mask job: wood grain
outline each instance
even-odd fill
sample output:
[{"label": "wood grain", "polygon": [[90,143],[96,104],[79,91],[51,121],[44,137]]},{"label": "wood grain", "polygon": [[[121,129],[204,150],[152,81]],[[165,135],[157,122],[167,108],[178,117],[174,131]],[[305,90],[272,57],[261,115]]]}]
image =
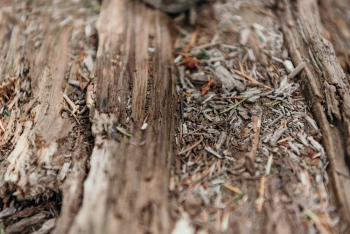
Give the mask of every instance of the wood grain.
[{"label": "wood grain", "polygon": [[[90,104],[93,135],[95,136],[95,146],[91,156],[90,171],[84,185],[84,196],[82,206],[69,233],[170,233],[171,224],[168,211],[168,186],[169,168],[171,161],[174,124],[174,78],[171,56],[171,38],[166,16],[159,12],[151,10],[139,3],[120,0],[107,0],[103,2],[98,25],[100,44],[98,51],[96,74],[97,80],[90,92]],[[122,126],[134,136],[130,138],[115,132],[116,126]],[[141,131],[141,126],[147,114],[148,129]],[[149,46],[155,48],[155,53],[148,57],[147,50]],[[152,69],[153,76],[148,75],[147,64],[147,58]],[[116,15],[112,22],[110,15]],[[129,118],[130,122],[125,121]]]},{"label": "wood grain", "polygon": [[350,136],[350,97],[349,82],[344,73],[336,57],[332,44],[325,39],[318,9],[317,2],[313,0],[297,1],[284,0],[280,7],[280,19],[286,44],[295,65],[305,61],[307,66],[301,73],[301,77],[304,88],[304,92],[308,100],[313,113],[322,131],[324,146],[327,152],[330,165],[330,172],[331,178],[330,185],[336,190],[336,197],[332,200],[337,203],[337,207],[343,212],[345,222],[350,222],[350,182],[348,178],[338,172],[349,174],[349,169],[346,162],[349,158],[350,154],[349,142]]}]

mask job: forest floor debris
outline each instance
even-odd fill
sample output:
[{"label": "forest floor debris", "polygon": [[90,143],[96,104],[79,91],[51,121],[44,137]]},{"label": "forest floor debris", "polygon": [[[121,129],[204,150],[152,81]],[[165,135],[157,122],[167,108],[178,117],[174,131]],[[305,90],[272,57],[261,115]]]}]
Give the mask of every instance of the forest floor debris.
[{"label": "forest floor debris", "polygon": [[[175,19],[178,36],[175,41],[174,62],[178,70],[179,82],[176,88],[179,98],[179,115],[175,143],[174,163],[169,184],[170,196],[174,208],[171,212],[175,221],[173,233],[216,233],[220,232],[235,233],[270,233],[274,230],[284,231],[291,230],[295,233],[342,233],[345,227],[339,214],[332,203],[327,172],[328,162],[322,143],[322,135],[308,108],[308,103],[301,94],[299,74],[305,66],[304,62],[297,64],[292,63],[273,11],[266,8],[258,1],[229,1],[214,3],[213,8],[218,21],[212,19],[206,5],[200,12],[198,26],[193,28],[188,25],[183,14]],[[53,15],[60,27],[69,27],[71,39],[70,69],[62,100],[63,106],[60,113],[71,120],[72,134],[66,139],[71,147],[59,166],[60,171],[45,164],[42,169],[51,172],[50,177],[64,184],[75,162],[71,158],[78,143],[73,141],[83,134],[87,136],[83,143],[87,148],[93,145],[87,103],[86,90],[92,81],[96,51],[96,31],[94,26],[97,16],[93,9],[97,2],[82,9],[77,4],[74,11],[63,2],[55,8],[62,9]],[[19,59],[14,72],[0,86],[0,130],[1,170],[6,170],[8,163],[6,159],[11,154],[24,126],[23,113],[35,117],[32,110],[36,105],[43,105],[37,96],[28,101],[32,94],[26,59]],[[62,201],[61,194],[50,191],[50,197],[39,196],[34,199],[18,201],[14,196],[7,196],[7,200],[0,201],[0,221],[6,232],[32,232],[43,233],[50,232],[54,227],[60,212]],[[44,8],[32,9],[23,3],[18,10],[18,21],[23,23],[23,33],[35,34],[38,12]],[[116,130],[130,139],[130,145],[143,146],[147,141],[140,142],[133,138],[132,130],[116,125]],[[30,41],[32,49],[40,49],[45,38],[35,37]],[[141,129],[146,132],[153,128],[146,123],[150,113],[146,113]],[[150,58],[147,65],[149,75],[153,76],[153,65]],[[131,95],[128,102],[128,114],[132,113]],[[155,53],[157,48],[149,47],[148,54]],[[11,27],[12,23],[4,20],[7,26],[0,29]],[[349,177],[347,173],[337,170],[338,174]],[[8,14],[9,7],[0,16]],[[128,116],[127,123],[132,120]]]},{"label": "forest floor debris", "polygon": [[[176,145],[179,152],[175,160],[175,167],[172,180],[176,185],[172,190],[179,217],[190,216],[193,227],[200,233],[208,233],[231,230],[228,221],[241,223],[236,228],[247,232],[262,232],[261,228],[276,225],[284,219],[292,226],[288,227],[296,233],[309,232],[336,233],[341,230],[339,217],[330,203],[329,191],[327,187],[329,182],[326,170],[328,163],[322,144],[322,135],[309,110],[306,101],[301,94],[298,73],[305,67],[304,63],[292,65],[287,49],[283,45],[283,36],[278,24],[269,10],[256,8],[262,4],[251,1],[228,1],[224,3],[214,3],[214,9],[218,19],[217,28],[210,26],[208,15],[202,15],[201,26],[191,30],[184,24],[178,23],[177,28],[179,33],[175,46],[176,57],[174,62],[178,67],[180,82],[176,88],[179,97],[181,109],[176,138]],[[280,215],[268,217],[268,209],[272,208]]]}]

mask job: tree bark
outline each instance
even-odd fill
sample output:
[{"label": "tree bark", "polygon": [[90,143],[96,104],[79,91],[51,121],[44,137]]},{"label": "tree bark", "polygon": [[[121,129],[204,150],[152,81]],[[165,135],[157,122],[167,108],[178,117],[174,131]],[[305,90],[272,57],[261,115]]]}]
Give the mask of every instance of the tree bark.
[{"label": "tree bark", "polygon": [[[0,176],[2,207],[32,199],[41,200],[61,192],[63,197],[60,217],[55,226],[54,233],[120,233],[148,231],[154,233],[170,233],[170,224],[168,209],[168,187],[169,167],[172,155],[175,105],[174,80],[169,19],[162,13],[148,8],[138,1],[133,2],[124,0],[106,0],[101,7],[101,13],[97,24],[99,43],[95,67],[95,78],[89,86],[86,95],[86,103],[90,110],[89,120],[80,116],[76,120],[62,109],[69,108],[63,96],[74,100],[76,90],[67,84],[71,80],[76,80],[77,72],[75,63],[71,63],[70,54],[80,46],[71,39],[72,27],[62,23],[65,19],[59,17],[71,14],[74,9],[62,2],[44,3],[34,3],[31,14],[36,17],[33,23],[37,28],[33,29],[35,33],[28,32],[16,16],[25,10],[10,8],[11,4],[5,6],[12,10],[1,14],[4,20],[0,28],[1,33],[0,38],[2,45],[0,52],[3,58],[1,65],[2,88],[1,101],[10,112],[11,116],[4,119],[5,134],[1,141],[4,152],[10,153],[1,164]],[[24,93],[19,87],[28,80],[31,85],[26,94],[32,94],[23,107],[23,113],[19,107],[9,108],[7,97],[15,92]],[[25,219],[17,229],[21,232],[41,223],[46,219],[56,215],[39,215],[40,219],[25,226]],[[149,125],[144,131],[140,129],[144,123]],[[13,28],[8,27],[9,20],[14,24]],[[42,39],[37,48],[35,43],[38,39]],[[91,129],[95,140],[91,142]],[[148,54],[149,47],[155,49]],[[50,15],[54,10],[57,15]],[[22,7],[28,7],[23,2]]]},{"label": "tree bark", "polygon": [[[168,186],[169,168],[171,161],[174,119],[174,77],[171,58],[171,39],[166,17],[159,12],[152,11],[140,3],[118,0],[105,0],[102,5],[101,14],[97,25],[99,36],[99,48],[97,54],[96,76],[97,80],[89,89],[88,102],[91,111],[92,129],[95,139],[95,145],[91,156],[90,171],[84,185],[83,203],[69,233],[170,233],[170,221],[168,213]],[[116,133],[116,126],[127,126],[127,133],[132,133],[132,139]],[[148,47],[155,47],[155,53],[148,56],[147,51]],[[145,131],[140,130],[143,122],[149,124]],[[149,74],[147,68],[148,62],[153,74]],[[111,15],[116,16],[111,20]],[[131,111],[128,105],[132,106]]]},{"label": "tree bark", "polygon": [[337,55],[338,61],[347,75],[348,79],[350,79],[350,22],[349,24],[350,19],[348,13],[350,10],[350,6],[348,1],[344,0],[336,0],[334,1],[328,0],[318,2],[320,5],[320,13],[322,24],[325,29],[325,36],[332,44]]},{"label": "tree bark", "polygon": [[339,63],[331,43],[325,39],[318,9],[317,1],[313,0],[294,1],[284,0],[280,7],[280,19],[287,47],[294,63],[299,64],[306,61],[306,66],[300,76],[304,85],[304,93],[307,99],[314,115],[321,128],[323,136],[323,142],[328,155],[330,166],[331,184],[334,188],[336,195],[335,201],[344,214],[344,218],[348,223],[350,219],[350,182],[348,177],[349,171],[347,164],[350,154],[350,102],[349,81]]}]

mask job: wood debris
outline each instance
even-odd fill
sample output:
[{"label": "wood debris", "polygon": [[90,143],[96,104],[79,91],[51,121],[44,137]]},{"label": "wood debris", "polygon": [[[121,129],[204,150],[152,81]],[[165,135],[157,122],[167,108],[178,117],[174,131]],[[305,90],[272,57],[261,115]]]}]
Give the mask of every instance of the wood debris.
[{"label": "wood debris", "polygon": [[[222,223],[225,230],[233,224],[227,218],[210,207],[226,210],[232,205],[236,208],[229,211],[229,217],[241,215],[239,210],[251,203],[256,203],[256,209],[247,211],[250,215],[246,219],[253,223],[261,223],[252,227],[255,232],[259,232],[258,225],[267,226],[278,217],[263,218],[267,223],[263,223],[254,217],[273,210],[287,214],[288,201],[293,201],[294,215],[282,215],[281,219],[285,219],[288,224],[284,224],[291,232],[305,230],[300,224],[295,231],[294,224],[310,221],[298,206],[298,202],[303,203],[307,201],[307,207],[314,212],[322,212],[333,217],[337,217],[337,213],[321,208],[321,198],[318,191],[322,190],[325,197],[330,196],[324,189],[327,184],[325,179],[315,182],[316,178],[327,178],[327,174],[324,169],[329,164],[322,145],[322,135],[319,131],[313,136],[309,135],[309,129],[318,129],[305,101],[300,99],[300,81],[297,77],[307,64],[303,62],[294,67],[283,40],[282,34],[278,26],[278,22],[274,22],[274,26],[268,25],[269,17],[276,18],[272,13],[256,7],[249,8],[262,14],[252,15],[246,12],[240,13],[241,7],[232,0],[225,3],[216,3],[214,7],[219,14],[219,30],[224,30],[212,38],[203,32],[212,30],[202,26],[202,30],[194,32],[196,40],[187,36],[179,36],[177,53],[185,52],[192,55],[192,59],[197,59],[199,68],[190,69],[180,64],[186,59],[180,56],[176,57],[181,82],[178,86],[182,109],[182,120],[178,127],[176,141],[179,152],[176,157],[176,168],[173,181],[176,181],[174,190],[179,194],[178,206],[188,193],[195,193],[204,198],[202,210],[191,219],[198,224],[199,230],[222,230],[222,226],[216,223]],[[238,40],[231,40],[225,36],[227,27],[222,26],[228,22],[226,17],[232,17],[230,23],[239,20],[239,26],[229,35]],[[314,231],[329,230],[323,223],[316,223],[312,218],[311,225]],[[257,36],[257,47],[253,51],[251,38]],[[270,203],[276,196],[282,200],[277,204]],[[281,189],[289,190],[288,194],[282,196]],[[252,29],[245,20],[255,23]],[[212,79],[217,82],[215,86],[209,85]],[[249,227],[242,225],[243,234]],[[316,199],[309,200],[311,194]],[[259,180],[258,185],[253,179]],[[191,85],[186,80],[191,80]]]},{"label": "wood debris", "polygon": [[[324,132],[329,120],[337,125],[347,123],[349,105],[346,98],[348,87],[335,77],[346,80],[338,68],[333,75],[324,72],[337,63],[330,45],[314,33],[311,37],[303,31],[306,16],[318,20],[309,10],[317,7],[315,0],[295,1],[291,7],[289,0],[280,2],[284,9],[297,11],[285,15],[292,18],[287,23],[276,18],[276,7],[257,1],[230,0],[212,2],[210,11],[205,2],[199,9],[196,28],[188,25],[184,12],[173,21],[176,37],[173,51],[167,18],[164,14],[147,8],[138,1],[103,1],[102,6],[95,0],[88,0],[82,6],[81,1],[57,1],[45,3],[0,3],[0,52],[4,58],[0,65],[0,233],[86,233],[93,229],[101,232],[174,233],[340,233],[348,227],[340,210],[336,209],[330,187],[346,184],[350,176],[346,167],[336,167],[330,180],[328,167],[337,163],[334,157],[328,160],[329,138]],[[314,102],[302,97],[302,83],[310,74],[319,76],[322,81],[309,84],[319,105],[315,107]],[[322,45],[328,57],[318,58],[313,50]],[[342,68],[350,67],[348,53],[343,51]],[[306,2],[312,7],[301,14],[298,8]],[[178,114],[175,113],[175,89],[178,95]],[[333,182],[334,175],[340,175],[342,184]],[[300,53],[303,43],[308,44],[309,51]],[[294,35],[301,33],[303,41],[294,41]],[[328,118],[318,125],[314,118]],[[310,107],[319,110],[313,117]],[[175,72],[180,79],[175,88]],[[306,25],[311,33],[317,27]],[[174,138],[174,120],[178,121]],[[324,92],[320,92],[314,87],[324,87]],[[97,23],[98,10],[103,7]],[[215,12],[216,20],[209,17]],[[324,0],[321,4],[329,4],[329,0]],[[295,24],[295,14],[300,20]]]}]

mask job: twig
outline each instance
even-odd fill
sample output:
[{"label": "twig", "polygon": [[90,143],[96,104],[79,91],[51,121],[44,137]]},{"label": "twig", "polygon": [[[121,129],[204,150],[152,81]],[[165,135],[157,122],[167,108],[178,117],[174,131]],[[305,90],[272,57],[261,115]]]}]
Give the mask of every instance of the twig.
[{"label": "twig", "polygon": [[306,215],[314,222],[316,226],[319,230],[321,234],[325,234],[329,233],[326,229],[322,224],[322,222],[319,216],[307,208],[305,207],[304,206],[303,213]]},{"label": "twig", "polygon": [[180,114],[182,122],[183,123],[185,123],[183,109],[183,99],[182,94],[179,95],[180,103]]},{"label": "twig", "polygon": [[350,175],[349,174],[344,172],[337,169],[336,168],[336,172],[341,175],[345,177],[350,178]]},{"label": "twig", "polygon": [[266,171],[265,174],[267,177],[270,173],[273,159],[273,155],[271,154],[269,157],[266,167]]},{"label": "twig", "polygon": [[278,117],[272,122],[267,125],[267,127],[273,126],[273,125],[283,118],[283,115],[281,115]]},{"label": "twig", "polygon": [[[244,73],[243,67],[241,62],[238,60],[239,67],[241,72]],[[244,76],[243,82],[244,80],[244,85],[246,85],[246,80]]]},{"label": "twig", "polygon": [[242,192],[243,191],[238,188],[228,184],[224,183],[223,186],[232,191],[238,194],[241,194]]},{"label": "twig", "polygon": [[69,105],[73,111],[76,107],[76,105],[72,102],[74,101],[70,101],[72,100],[64,93],[63,92],[63,97]]},{"label": "twig", "polygon": [[269,62],[269,63],[275,71],[278,76],[280,77],[280,74],[278,70],[274,64],[270,61]]},{"label": "twig", "polygon": [[[227,68],[234,72],[243,77],[246,78],[251,81],[257,83],[261,83],[257,81],[257,80],[250,76],[237,70],[232,68]],[[262,86],[268,89],[272,89],[272,88],[266,85],[264,85]]]},{"label": "twig", "polygon": [[184,154],[185,153],[189,151],[194,148],[201,143],[204,139],[202,136],[201,139],[188,148],[178,153],[178,155]]},{"label": "twig", "polygon": [[91,80],[90,80],[87,82],[86,83],[82,89],[84,90],[91,82]]},{"label": "twig", "polygon": [[306,64],[304,62],[300,63],[288,76],[288,79],[292,79],[293,78],[297,75],[298,75],[300,71],[304,68]]},{"label": "twig", "polygon": [[78,79],[79,83],[80,90],[81,88],[82,90],[83,85],[82,87],[82,82],[81,77],[78,72],[77,75],[76,75]]},{"label": "twig", "polygon": [[242,72],[232,68],[229,68],[230,70],[247,79],[253,82],[258,83],[258,81],[252,77]]},{"label": "twig", "polygon": [[84,78],[87,82],[90,82],[92,80],[90,79],[84,74],[79,71],[80,72],[78,72],[80,76]]},{"label": "twig", "polygon": [[291,136],[289,136],[285,138],[278,141],[276,142],[279,144],[292,139],[294,138]]},{"label": "twig", "polygon": [[9,150],[1,159],[0,157],[0,162],[4,161],[8,156],[9,156],[10,152]]},{"label": "twig", "polygon": [[207,126],[204,126],[192,131],[185,134],[183,135],[185,136],[191,134],[192,134],[205,128],[207,128],[213,125],[220,124],[224,123],[226,121],[217,121],[219,122],[215,122],[205,125]]},{"label": "twig", "polygon": [[79,107],[79,105],[76,105],[75,109],[73,111],[72,109],[72,114],[74,114],[78,111]]},{"label": "twig", "polygon": [[200,46],[194,47],[193,46],[192,51],[196,51],[197,50],[209,48],[220,44],[223,42],[219,41],[218,42],[205,44]]},{"label": "twig", "polygon": [[244,192],[241,193],[235,196],[234,200],[237,201],[241,199],[246,193]]},{"label": "twig", "polygon": [[76,63],[80,62],[84,60],[86,56],[82,56],[70,62],[72,63]]},{"label": "twig", "polygon": [[256,73],[259,78],[263,80],[266,80],[266,78],[262,76],[258,70],[255,70]]},{"label": "twig", "polygon": [[80,115],[84,113],[84,112],[88,110],[88,107],[86,106],[84,106],[82,110],[77,113]]},{"label": "twig", "polygon": [[268,12],[262,10],[256,7],[252,6],[244,6],[247,8],[257,12],[258,13],[262,14],[263,15],[268,16],[272,18],[275,18],[275,16]]},{"label": "twig", "polygon": [[16,96],[8,106],[8,109],[11,110],[12,110],[12,107],[18,102],[19,96],[20,95],[16,95]]},{"label": "twig", "polygon": [[131,139],[132,135],[132,134],[127,133],[123,128],[117,127],[116,128],[117,130],[128,137],[130,137]]},{"label": "twig", "polygon": [[257,151],[259,140],[260,131],[261,127],[261,117],[256,116],[252,116],[252,118],[251,118],[253,123],[254,137],[252,144],[252,149],[248,154],[247,156],[250,158],[253,163],[255,163],[255,156]]},{"label": "twig", "polygon": [[[244,65],[246,70],[246,73],[243,74],[249,75],[248,71],[249,72],[248,65],[247,65],[247,61],[244,62]],[[247,73],[247,74],[246,73]]]},{"label": "twig", "polygon": [[240,101],[232,106],[219,113],[220,114],[226,113],[227,112],[233,109],[238,106],[249,98],[250,97],[246,97]]},{"label": "twig", "polygon": [[260,213],[262,209],[265,199],[264,198],[265,182],[265,176],[262,176],[260,182],[259,197],[256,202],[257,204],[257,212]]},{"label": "twig", "polygon": [[216,97],[219,99],[230,99],[241,100],[245,98],[246,97],[240,97],[235,96],[231,97]]},{"label": "twig", "polygon": [[274,106],[279,104],[282,103],[282,100],[278,101],[277,101],[271,104],[271,106]]},{"label": "twig", "polygon": [[80,123],[75,114],[68,108],[64,107],[64,109],[68,111],[73,117],[80,126]]},{"label": "twig", "polygon": [[11,115],[11,113],[6,109],[5,108],[4,112],[6,115],[10,117]]},{"label": "twig", "polygon": [[209,147],[205,147],[205,150],[210,153],[219,158],[223,158],[223,157]]},{"label": "twig", "polygon": [[145,118],[144,119],[142,123],[144,124],[147,123],[148,118],[150,114],[151,113],[147,113]]},{"label": "twig", "polygon": [[3,131],[4,133],[5,131],[5,129],[3,125],[1,119],[0,121],[0,127]]},{"label": "twig", "polygon": [[190,52],[190,50],[196,42],[200,27],[198,26],[197,26],[195,31],[192,35],[191,41],[190,41],[186,47],[184,52],[187,53],[189,50]]},{"label": "twig", "polygon": [[68,83],[73,86],[78,87],[82,89],[84,88],[82,87],[86,85],[86,82],[83,82],[81,87],[80,85],[80,81],[76,80],[69,80],[69,82]]}]

